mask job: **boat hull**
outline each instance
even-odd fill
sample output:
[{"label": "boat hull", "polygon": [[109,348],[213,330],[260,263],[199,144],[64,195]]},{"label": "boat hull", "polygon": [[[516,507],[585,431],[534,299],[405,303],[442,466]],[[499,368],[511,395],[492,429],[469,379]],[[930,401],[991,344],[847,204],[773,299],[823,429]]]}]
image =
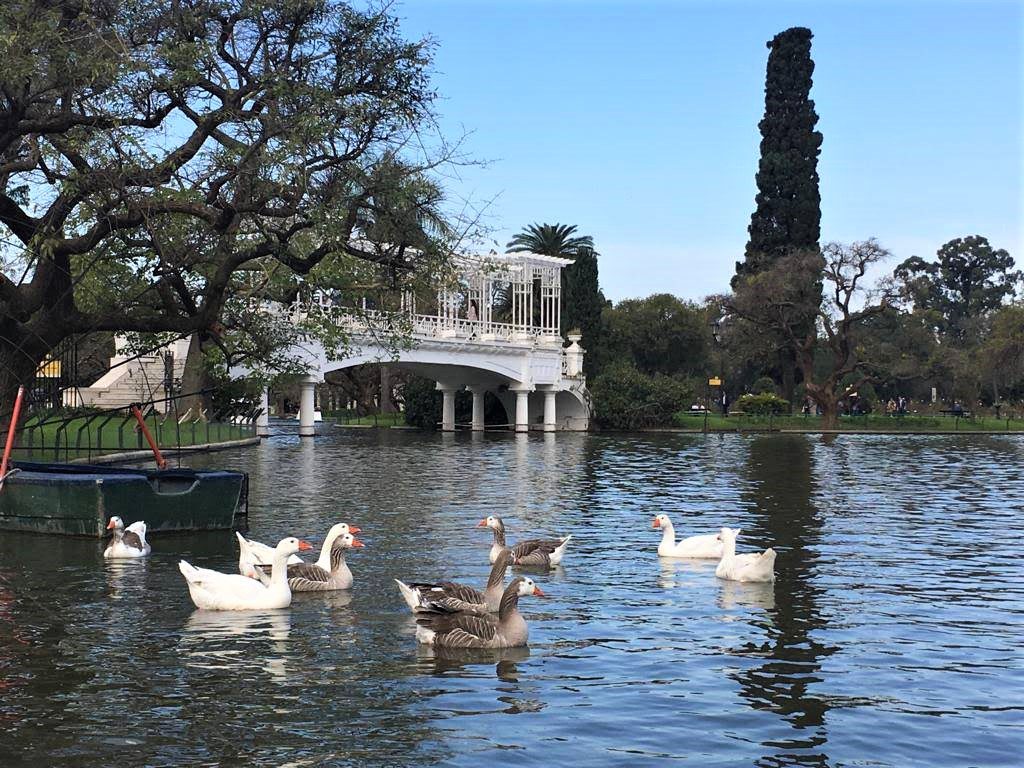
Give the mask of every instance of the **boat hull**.
[{"label": "boat hull", "polygon": [[18,462],[14,466],[18,471],[7,478],[0,493],[0,530],[31,532],[103,538],[109,518],[119,515],[127,526],[137,520],[145,520],[149,532],[231,529],[245,524],[247,516],[248,476],[239,472],[180,469],[166,470],[140,470],[109,467]]}]

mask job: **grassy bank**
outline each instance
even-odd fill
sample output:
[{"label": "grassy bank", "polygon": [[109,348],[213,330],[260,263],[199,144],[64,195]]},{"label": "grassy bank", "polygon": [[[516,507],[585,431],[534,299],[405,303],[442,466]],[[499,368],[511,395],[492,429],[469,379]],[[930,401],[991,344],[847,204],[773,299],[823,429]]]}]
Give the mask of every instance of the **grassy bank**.
[{"label": "grassy bank", "polygon": [[[893,417],[880,414],[840,417],[837,430],[853,432],[942,432],[957,431],[1024,432],[1024,418],[997,419],[991,416],[961,417],[911,414]],[[810,415],[769,416],[733,415],[725,417],[719,414],[708,414],[708,430],[721,431],[748,430],[796,430],[819,431],[823,429],[821,417]],[[702,430],[704,425],[704,414],[685,414],[677,415],[676,424],[680,428]]]}]

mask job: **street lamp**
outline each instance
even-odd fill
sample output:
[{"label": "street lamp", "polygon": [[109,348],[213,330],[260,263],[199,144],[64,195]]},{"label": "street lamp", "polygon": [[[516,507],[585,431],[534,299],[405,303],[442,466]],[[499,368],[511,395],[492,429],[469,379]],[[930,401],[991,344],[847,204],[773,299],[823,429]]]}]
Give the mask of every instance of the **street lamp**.
[{"label": "street lamp", "polygon": [[727,416],[727,410],[724,399],[724,383],[722,379],[722,375],[724,367],[722,352],[722,329],[727,316],[723,314],[722,316],[713,318],[708,324],[713,338],[718,351],[718,371],[708,382],[709,386],[715,386],[719,388],[720,400],[718,401],[722,404],[723,416]]}]

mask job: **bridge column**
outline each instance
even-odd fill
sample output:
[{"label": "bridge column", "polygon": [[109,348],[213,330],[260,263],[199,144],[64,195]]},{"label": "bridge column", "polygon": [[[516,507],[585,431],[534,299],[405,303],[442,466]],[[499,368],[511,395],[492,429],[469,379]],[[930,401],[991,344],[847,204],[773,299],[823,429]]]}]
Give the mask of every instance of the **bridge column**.
[{"label": "bridge column", "polygon": [[455,431],[455,402],[454,404],[455,392],[460,388],[446,384],[439,383],[436,384],[436,389],[442,393],[443,400],[442,409],[442,422],[441,427],[442,431],[449,432]]},{"label": "bridge column", "polygon": [[475,387],[466,387],[472,394],[472,431],[483,431],[485,427],[484,422],[484,402],[485,388],[480,386]]},{"label": "bridge column", "polygon": [[269,436],[269,397],[268,388],[262,387],[261,392],[259,405],[261,412],[256,421],[256,437],[265,437]]},{"label": "bridge column", "polygon": [[314,415],[315,411],[315,387],[318,380],[316,376],[309,376],[300,381],[300,402],[299,435],[303,437],[311,437],[315,435]]},{"label": "bridge column", "polygon": [[515,423],[515,432],[529,432],[529,402],[528,397],[533,388],[527,385],[509,386],[509,391],[514,392],[516,396]]},{"label": "bridge column", "polygon": [[557,423],[556,418],[556,398],[557,392],[552,388],[544,389],[544,404],[543,427],[543,432],[555,432]]}]

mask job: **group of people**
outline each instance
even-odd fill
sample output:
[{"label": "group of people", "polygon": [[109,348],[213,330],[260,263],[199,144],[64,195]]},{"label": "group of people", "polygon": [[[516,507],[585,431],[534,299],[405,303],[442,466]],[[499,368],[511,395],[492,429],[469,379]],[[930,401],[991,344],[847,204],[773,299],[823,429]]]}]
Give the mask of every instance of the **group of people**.
[{"label": "group of people", "polygon": [[890,397],[886,404],[886,414],[889,416],[901,416],[907,414],[907,398],[900,396],[897,398]]}]

